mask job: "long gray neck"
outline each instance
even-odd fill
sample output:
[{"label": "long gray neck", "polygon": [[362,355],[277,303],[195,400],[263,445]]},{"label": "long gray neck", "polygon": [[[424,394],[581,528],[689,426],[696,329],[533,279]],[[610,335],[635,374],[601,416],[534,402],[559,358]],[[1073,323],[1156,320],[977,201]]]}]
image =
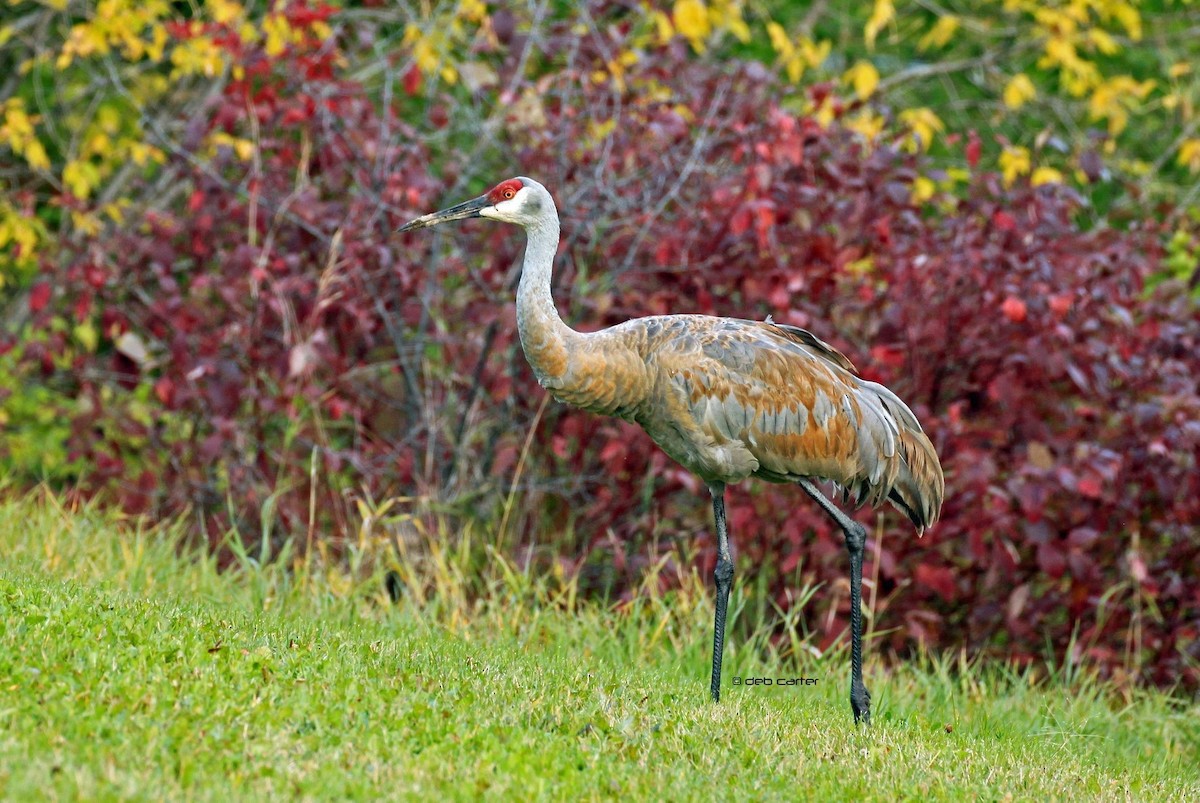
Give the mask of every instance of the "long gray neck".
[{"label": "long gray neck", "polygon": [[522,272],[517,294],[517,324],[523,350],[539,381],[546,386],[554,386],[566,373],[570,354],[580,336],[562,321],[554,304],[551,292],[551,277],[553,262],[559,242],[559,224],[556,213],[551,208],[551,214],[543,216],[537,223],[526,226],[528,239]]}]

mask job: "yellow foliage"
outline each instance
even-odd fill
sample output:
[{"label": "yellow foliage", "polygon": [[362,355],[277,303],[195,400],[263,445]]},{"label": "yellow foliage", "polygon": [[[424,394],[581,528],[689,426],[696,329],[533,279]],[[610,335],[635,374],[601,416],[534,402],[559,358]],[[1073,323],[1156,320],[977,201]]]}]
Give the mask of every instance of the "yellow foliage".
[{"label": "yellow foliage", "polygon": [[835,118],[834,107],[833,101],[831,97],[826,97],[815,110],[811,111],[813,117],[822,128],[826,128],[832,123]]},{"label": "yellow foliage", "polygon": [[75,198],[86,199],[91,195],[92,190],[98,186],[101,180],[100,172],[97,166],[89,161],[77,160],[67,161],[63,169],[62,177],[63,183]]},{"label": "yellow foliage", "polygon": [[[45,236],[45,231],[41,222],[35,217],[24,215],[0,196],[0,249],[14,243],[20,248],[22,261],[30,260],[38,244]],[[3,283],[3,274],[0,274],[0,287]]]},{"label": "yellow foliage", "polygon": [[452,84],[457,81],[457,70],[450,64],[444,62],[451,43],[442,27],[435,27],[426,32],[414,23],[408,23],[401,43],[411,47],[414,60],[422,73],[426,75],[440,74],[445,81]]},{"label": "yellow foliage", "polygon": [[655,25],[657,33],[657,42],[661,45],[670,41],[673,37],[675,33],[671,20],[665,13],[656,10],[651,13],[651,17]]},{"label": "yellow foliage", "polygon": [[829,55],[832,45],[828,40],[815,43],[805,35],[793,42],[781,25],[771,20],[767,25],[767,32],[773,47],[784,66],[790,80],[794,83],[799,81],[807,67],[815,68],[821,65]]},{"label": "yellow foliage", "polygon": [[933,27],[918,41],[918,48],[921,52],[932,48],[942,48],[948,43],[960,26],[960,18],[949,13],[940,17]]},{"label": "yellow foliage", "polygon": [[244,12],[243,7],[238,3],[231,0],[207,0],[207,7],[212,17],[213,21],[219,24],[226,24],[234,21],[240,18]]},{"label": "yellow foliage", "polygon": [[1033,186],[1037,186],[1048,183],[1063,183],[1063,175],[1059,170],[1050,167],[1042,166],[1033,171],[1030,182]]},{"label": "yellow foliage", "polygon": [[[56,60],[56,66],[61,70],[78,58],[85,58],[95,55],[106,55],[116,50],[128,61],[137,61],[147,57],[155,61],[160,60],[168,37],[160,22],[172,13],[170,3],[165,0],[99,0],[90,19],[73,26]],[[150,38],[145,38],[148,29]]]},{"label": "yellow foliage", "polygon": [[1190,73],[1192,69],[1192,66],[1190,62],[1183,61],[1181,62],[1177,62],[1168,69],[1168,75],[1172,78],[1179,78]]},{"label": "yellow foliage", "polygon": [[906,147],[912,152],[919,150],[927,150],[934,140],[936,132],[944,131],[944,124],[938,116],[930,109],[925,107],[901,111],[899,115],[899,120],[908,127],[913,136],[906,142]]},{"label": "yellow foliage", "polygon": [[869,109],[864,108],[856,114],[843,120],[845,127],[860,134],[868,143],[874,141],[881,133],[885,124],[884,116],[872,113]]},{"label": "yellow foliage", "polygon": [[265,37],[264,50],[269,57],[276,57],[283,53],[289,45],[302,42],[304,37],[304,32],[291,27],[282,13],[268,14],[263,20],[262,27]]},{"label": "yellow foliage", "polygon": [[921,204],[933,197],[936,191],[936,185],[934,181],[924,176],[918,176],[913,180],[910,198],[911,202],[915,204]]},{"label": "yellow foliage", "polygon": [[1010,186],[1019,176],[1029,174],[1031,167],[1031,162],[1029,150],[1023,147],[1005,147],[999,157],[999,164],[1005,185]]},{"label": "yellow foliage", "polygon": [[174,66],[171,76],[173,80],[182,76],[202,74],[208,77],[214,77],[224,69],[224,58],[220,49],[209,36],[197,36],[176,45],[171,54],[171,62]]},{"label": "yellow foliage", "polygon": [[751,32],[743,17],[744,0],[711,0],[707,4],[701,0],[676,0],[673,6],[671,19],[667,19],[659,12],[651,13],[658,30],[660,43],[670,38],[674,31],[686,38],[696,54],[706,51],[706,42],[718,32],[728,31],[743,43],[750,41]]},{"label": "yellow foliage", "polygon": [[143,142],[137,141],[130,141],[128,145],[128,154],[135,164],[139,166],[143,166],[151,161],[159,163],[165,161],[165,156],[161,149]]},{"label": "yellow foliage", "polygon": [[85,321],[74,327],[72,333],[76,341],[88,352],[95,352],[99,342],[99,336],[95,325],[90,321]]},{"label": "yellow foliage", "polygon": [[1123,2],[1107,4],[1112,7],[1108,11],[1121,23],[1133,41],[1139,41],[1142,37],[1142,26],[1140,14],[1131,4]]},{"label": "yellow foliage", "polygon": [[1119,52],[1120,48],[1115,39],[1106,32],[1098,28],[1091,28],[1087,34],[1087,38],[1092,45],[1100,52],[1105,55],[1112,55]]},{"label": "yellow foliage", "polygon": [[483,0],[460,0],[458,13],[461,18],[474,23],[482,23],[487,17],[487,7]]},{"label": "yellow foliage", "polygon": [[1015,110],[1036,97],[1037,91],[1029,77],[1023,73],[1019,73],[1011,78],[1007,83],[1003,91],[1003,102],[1009,108]]},{"label": "yellow foliage", "polygon": [[673,19],[675,27],[679,34],[686,38],[695,52],[702,53],[705,49],[705,41],[711,32],[708,11],[704,4],[701,0],[676,0],[673,9]]},{"label": "yellow foliage", "polygon": [[212,148],[223,146],[231,148],[241,161],[248,161],[252,159],[255,149],[254,143],[247,139],[235,137],[223,131],[217,131],[209,136],[209,143]]},{"label": "yellow foliage", "polygon": [[895,11],[893,0],[875,0],[872,13],[864,29],[864,38],[869,50],[873,51],[878,33],[895,17]]},{"label": "yellow foliage", "polygon": [[869,61],[860,60],[843,74],[843,81],[853,87],[858,99],[865,100],[873,94],[878,85],[880,78],[878,71]]},{"label": "yellow foliage", "polygon": [[1187,168],[1190,172],[1195,173],[1200,172],[1200,139],[1191,138],[1184,141],[1179,148],[1177,160],[1180,165]]},{"label": "yellow foliage", "polygon": [[71,210],[71,216],[72,224],[80,233],[90,236],[99,233],[101,226],[101,222],[96,215],[75,210]]},{"label": "yellow foliage", "polygon": [[27,163],[34,169],[48,169],[51,164],[42,143],[38,140],[35,126],[39,120],[38,116],[28,115],[22,98],[9,98],[0,107],[0,144],[7,144],[13,152],[24,157]]},{"label": "yellow foliage", "polygon": [[743,10],[744,0],[713,0],[708,8],[709,23],[714,31],[727,30],[743,43],[749,42],[751,38],[751,33],[743,17]]},{"label": "yellow foliage", "polygon": [[1137,107],[1139,101],[1144,100],[1157,84],[1152,79],[1140,83],[1128,75],[1120,75],[1103,82],[1094,91],[1089,101],[1089,117],[1093,120],[1107,119],[1109,133],[1114,136],[1120,134],[1128,124],[1129,111]]}]

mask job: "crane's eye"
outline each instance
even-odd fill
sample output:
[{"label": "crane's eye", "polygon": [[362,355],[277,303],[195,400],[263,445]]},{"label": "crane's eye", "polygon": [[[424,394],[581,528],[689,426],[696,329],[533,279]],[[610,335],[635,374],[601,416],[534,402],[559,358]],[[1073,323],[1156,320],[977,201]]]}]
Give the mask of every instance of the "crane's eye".
[{"label": "crane's eye", "polygon": [[515,194],[511,188],[504,190],[503,195],[504,199],[509,199],[513,198]]}]

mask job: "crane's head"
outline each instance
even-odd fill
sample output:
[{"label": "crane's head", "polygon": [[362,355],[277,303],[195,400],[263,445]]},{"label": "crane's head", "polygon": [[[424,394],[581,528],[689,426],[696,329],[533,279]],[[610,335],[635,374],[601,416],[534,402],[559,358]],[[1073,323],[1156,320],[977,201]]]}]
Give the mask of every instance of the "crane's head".
[{"label": "crane's head", "polygon": [[557,212],[550,194],[540,183],[525,177],[516,177],[501,182],[484,195],[437,212],[422,216],[407,223],[399,228],[398,233],[432,226],[449,221],[478,217],[482,217],[516,224],[526,227],[536,226],[550,219],[557,220]]}]

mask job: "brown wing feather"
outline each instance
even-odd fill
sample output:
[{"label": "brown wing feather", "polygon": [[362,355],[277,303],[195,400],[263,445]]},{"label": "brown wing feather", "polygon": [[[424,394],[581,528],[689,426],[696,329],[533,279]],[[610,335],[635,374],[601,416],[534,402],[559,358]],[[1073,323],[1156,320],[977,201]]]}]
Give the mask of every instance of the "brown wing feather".
[{"label": "brown wing feather", "polygon": [[681,315],[639,319],[617,328],[644,357],[653,385],[633,416],[670,456],[708,481],[733,482],[750,475],[781,482],[806,477],[830,478],[860,502],[877,504],[889,498],[922,529],[934,521],[941,504],[943,481],[936,455],[910,410],[888,389],[855,376],[850,360],[806,330],[775,323]]}]

